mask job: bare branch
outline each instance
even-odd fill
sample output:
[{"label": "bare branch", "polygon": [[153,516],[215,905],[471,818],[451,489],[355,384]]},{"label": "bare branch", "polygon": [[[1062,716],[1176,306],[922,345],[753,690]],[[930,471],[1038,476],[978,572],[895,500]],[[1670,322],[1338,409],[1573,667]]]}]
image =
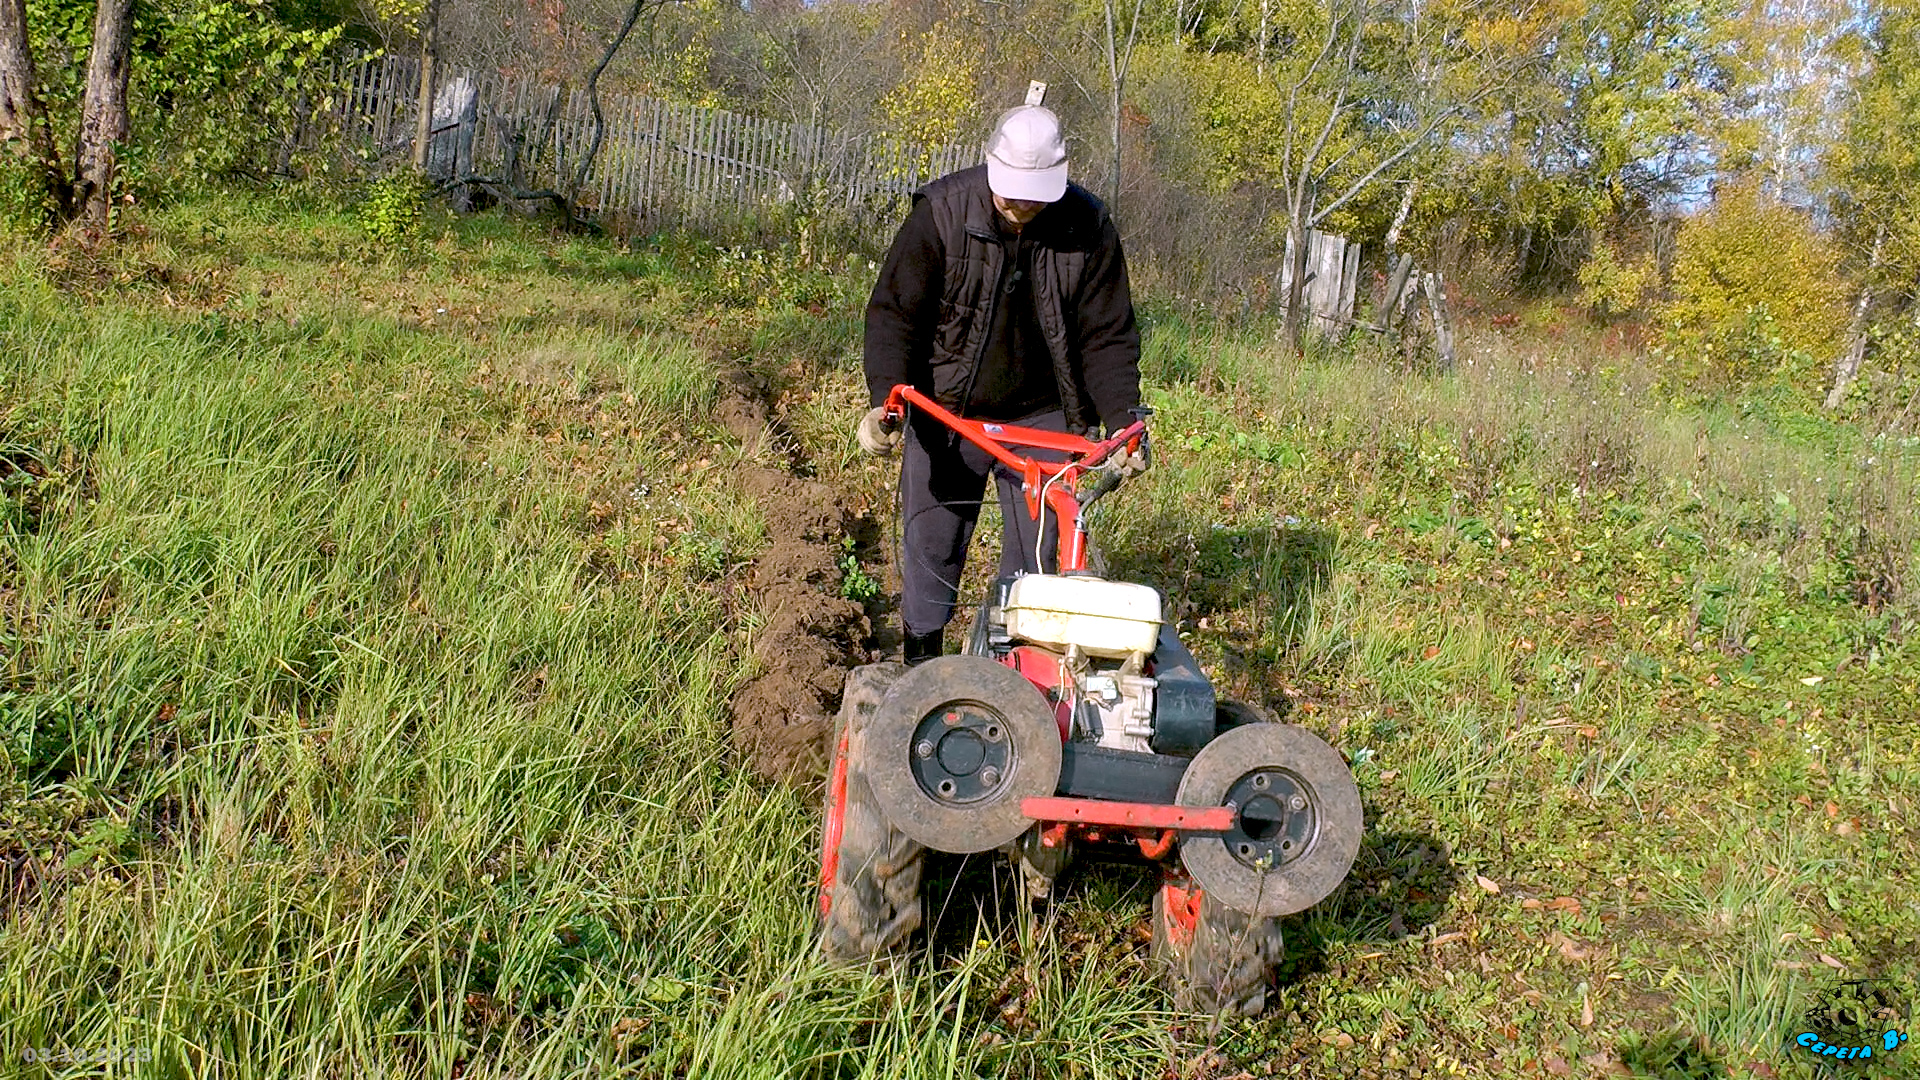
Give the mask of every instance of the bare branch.
[{"label": "bare branch", "polygon": [[1422,130],[1398,150],[1381,161],[1352,183],[1340,196],[1316,211],[1310,222],[1310,227],[1315,227],[1346,202],[1351,200],[1369,183],[1383,172],[1395,165],[1424,144],[1428,137],[1449,117],[1464,111],[1466,105],[1455,105],[1443,110],[1434,116]]},{"label": "bare branch", "polygon": [[1323,151],[1341,116],[1352,79],[1352,74],[1357,62],[1363,27],[1356,17],[1351,43],[1347,51],[1345,66],[1334,101],[1327,118],[1315,141],[1303,158],[1300,166],[1303,178],[1310,173],[1316,160]]},{"label": "bare branch", "polygon": [[[587,79],[586,90],[593,118],[593,134],[587,151],[583,156],[570,188],[576,195],[583,186],[603,143],[605,128],[605,119],[598,91],[598,81],[639,19],[649,0],[631,0],[625,19]],[[654,0],[656,7],[665,0]]]},{"label": "bare branch", "polygon": [[1244,5],[1245,0],[1235,0],[1235,4],[1227,19],[1223,21],[1221,30],[1217,31],[1212,42],[1207,50],[1209,56],[1215,55],[1226,34],[1226,28],[1234,24],[1237,20]]}]

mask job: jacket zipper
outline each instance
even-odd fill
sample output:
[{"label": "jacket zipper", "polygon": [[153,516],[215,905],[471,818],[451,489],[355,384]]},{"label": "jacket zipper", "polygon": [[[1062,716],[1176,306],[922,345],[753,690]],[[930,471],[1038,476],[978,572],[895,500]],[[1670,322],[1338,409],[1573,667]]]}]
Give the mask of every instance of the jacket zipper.
[{"label": "jacket zipper", "polygon": [[[993,331],[993,321],[1008,271],[1004,250],[997,237],[989,237],[968,229],[967,234],[983,241],[991,243],[1002,251],[1002,265],[995,281],[986,311],[986,325],[973,358],[966,387],[955,414],[965,418],[969,409],[984,355]],[[1016,240],[1015,263],[1018,257]]]}]

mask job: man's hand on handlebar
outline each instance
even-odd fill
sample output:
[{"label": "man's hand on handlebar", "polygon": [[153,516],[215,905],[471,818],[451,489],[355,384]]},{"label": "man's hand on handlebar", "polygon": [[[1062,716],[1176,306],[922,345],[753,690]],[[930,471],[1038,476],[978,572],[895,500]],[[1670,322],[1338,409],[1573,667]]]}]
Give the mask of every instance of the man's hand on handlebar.
[{"label": "man's hand on handlebar", "polygon": [[886,455],[897,451],[903,443],[900,416],[889,416],[887,406],[881,405],[870,409],[859,422],[856,434],[859,444],[865,452],[875,455]]},{"label": "man's hand on handlebar", "polygon": [[1130,479],[1144,473],[1151,465],[1151,457],[1148,443],[1144,435],[1138,442],[1135,449],[1130,453],[1116,454],[1114,459],[1118,471],[1122,478]]}]

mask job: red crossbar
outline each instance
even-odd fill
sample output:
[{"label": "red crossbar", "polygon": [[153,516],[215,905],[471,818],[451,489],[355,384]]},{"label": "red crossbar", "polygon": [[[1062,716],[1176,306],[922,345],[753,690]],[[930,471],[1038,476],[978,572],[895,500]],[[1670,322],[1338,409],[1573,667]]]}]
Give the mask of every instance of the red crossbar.
[{"label": "red crossbar", "polygon": [[1189,807],[1172,805],[1146,804],[1067,797],[1031,797],[1021,801],[1022,814],[1032,820],[1203,832],[1223,832],[1233,828],[1237,812],[1227,807]]},{"label": "red crossbar", "polygon": [[[1074,435],[1042,431],[1021,426],[964,419],[942,407],[908,384],[895,385],[885,405],[890,417],[903,420],[909,404],[981,448],[1020,476],[1029,514],[1036,521],[1042,520],[1041,491],[1046,490],[1045,502],[1059,521],[1057,569],[1062,573],[1086,569],[1086,538],[1075,493],[1075,480],[1125,447],[1137,446],[1147,430],[1140,419],[1101,443],[1092,442]],[[1043,462],[1015,452],[1010,447],[1037,448],[1071,454],[1073,459],[1063,463]],[[1059,476],[1059,483],[1042,483]]]}]

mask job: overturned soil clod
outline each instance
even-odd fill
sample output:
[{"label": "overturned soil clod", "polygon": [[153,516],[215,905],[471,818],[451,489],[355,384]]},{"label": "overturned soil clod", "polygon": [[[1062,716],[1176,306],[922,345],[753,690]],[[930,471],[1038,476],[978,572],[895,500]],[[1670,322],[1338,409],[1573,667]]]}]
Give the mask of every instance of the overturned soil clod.
[{"label": "overturned soil clod", "polygon": [[755,638],[753,652],[757,676],[734,693],[729,706],[732,743],[756,772],[775,779],[796,779],[822,772],[826,741],[847,669],[870,661],[871,624],[862,606],[840,596],[842,572],[838,559],[843,537],[856,534],[864,524],[848,509],[844,495],[830,486],[765,468],[749,468],[741,476],[747,494],[762,506],[772,543],[755,564],[749,583],[753,599],[767,621]]}]

